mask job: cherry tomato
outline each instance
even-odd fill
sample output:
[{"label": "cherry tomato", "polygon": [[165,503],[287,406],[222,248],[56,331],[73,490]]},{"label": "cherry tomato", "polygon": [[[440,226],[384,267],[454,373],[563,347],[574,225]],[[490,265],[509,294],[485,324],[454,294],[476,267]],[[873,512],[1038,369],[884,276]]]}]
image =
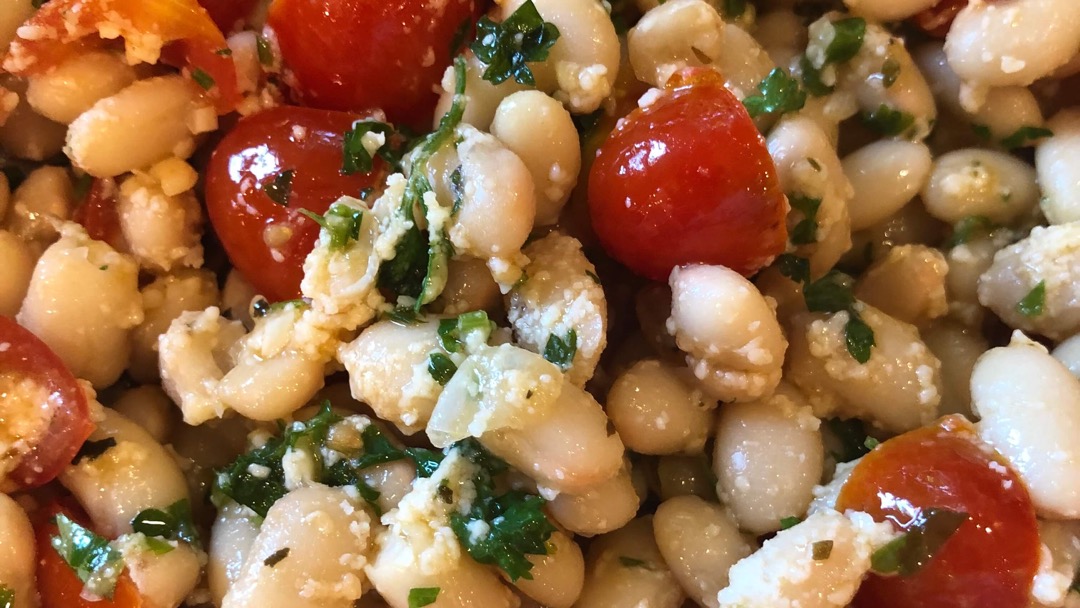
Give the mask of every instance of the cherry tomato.
[{"label": "cherry tomato", "polygon": [[637,273],[653,280],[665,280],[673,267],[691,263],[724,265],[749,276],[785,249],[787,201],[779,186],[774,165],[764,141],[742,104],[724,88],[721,77],[708,69],[673,78],[676,84],[652,103],[629,114],[601,146],[590,171],[588,191],[592,224],[605,251]]},{"label": "cherry tomato", "polygon": [[968,0],[940,0],[937,4],[916,14],[913,18],[914,23],[921,29],[930,35],[940,38],[945,38],[957,14],[968,5]]},{"label": "cherry tomato", "polygon": [[283,60],[293,79],[292,98],[303,105],[336,110],[363,111],[381,108],[392,121],[408,124],[415,128],[429,128],[437,97],[433,90],[457,49],[452,50],[457,34],[472,25],[486,0],[443,0],[437,3],[426,0],[275,0],[270,8],[268,23],[276,33]]},{"label": "cherry tomato", "polygon": [[3,60],[3,68],[16,75],[26,75],[45,71],[88,46],[105,44],[98,36],[99,28],[115,28],[124,39],[144,39],[151,34],[166,44],[162,49],[163,61],[185,66],[191,75],[201,70],[213,83],[208,92],[220,113],[231,111],[240,100],[235,65],[231,57],[219,52],[227,46],[224,36],[204,9],[194,0],[51,0],[38,9],[19,32],[58,32],[58,35],[27,38],[17,35]]},{"label": "cherry tomato", "polygon": [[[29,450],[20,454],[17,448],[0,453],[0,459],[19,458],[18,463],[5,479],[0,474],[0,491],[40,486],[52,480],[71,460],[95,427],[90,419],[88,402],[76,379],[47,345],[12,319],[0,316],[0,357],[0,417],[15,435],[5,442],[10,445],[18,438],[30,444]],[[28,402],[7,392],[26,381],[35,389],[39,386],[47,396],[43,402]],[[34,436],[20,436],[14,420],[26,420],[29,429],[33,429]]]},{"label": "cherry tomato", "polygon": [[298,211],[304,209],[321,214],[342,195],[359,196],[361,191],[382,182],[386,164],[377,159],[372,173],[341,174],[344,134],[360,116],[347,113],[287,106],[282,106],[244,118],[218,143],[207,167],[205,195],[210,219],[231,261],[261,294],[275,302],[299,297],[303,261],[313,247],[319,231],[318,225]]},{"label": "cherry tomato", "polygon": [[978,442],[970,423],[958,416],[943,418],[937,425],[913,431],[885,442],[865,456],[855,468],[839,495],[836,509],[865,511],[879,521],[889,520],[902,529],[924,508],[939,507],[966,513],[970,516],[925,566],[909,577],[869,575],[864,581],[852,605],[859,608],[1023,608],[1029,605],[1032,580],[1038,568],[1040,543],[1034,509],[1026,489],[1017,475]]},{"label": "cherry tomato", "polygon": [[35,531],[38,559],[36,572],[37,584],[42,608],[140,608],[143,604],[142,598],[126,572],[118,579],[112,598],[92,602],[80,597],[84,585],[75,572],[51,545],[51,538],[59,533],[55,520],[56,515],[63,514],[85,527],[88,519],[71,501],[54,501],[35,516]]},{"label": "cherry tomato", "polygon": [[74,211],[72,217],[73,221],[83,226],[90,238],[106,242],[115,249],[125,252],[129,249],[123,235],[118,213],[116,196],[117,192],[115,182],[110,178],[94,178],[84,200]]},{"label": "cherry tomato", "polygon": [[199,0],[199,4],[206,9],[216,25],[224,32],[228,33],[237,30],[237,25],[242,23],[253,12],[258,0]]}]

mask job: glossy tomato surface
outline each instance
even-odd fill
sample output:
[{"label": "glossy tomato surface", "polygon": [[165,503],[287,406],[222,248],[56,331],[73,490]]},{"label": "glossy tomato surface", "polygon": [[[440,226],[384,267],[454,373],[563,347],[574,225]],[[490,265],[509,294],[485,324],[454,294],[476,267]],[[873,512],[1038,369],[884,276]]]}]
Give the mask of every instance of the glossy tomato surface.
[{"label": "glossy tomato surface", "polygon": [[712,71],[701,71],[681,80],[649,105],[630,113],[601,145],[589,175],[588,194],[592,224],[606,252],[638,274],[654,280],[666,280],[673,267],[693,263],[723,265],[749,276],[783,251],[786,239],[785,219],[787,204],[777,179],[775,167],[758,130],[738,99],[724,88],[722,79]]},{"label": "glossy tomato surface", "polygon": [[276,34],[285,66],[291,75],[292,96],[299,104],[336,110],[363,111],[381,108],[392,121],[427,130],[437,98],[434,89],[458,49],[450,49],[478,16],[487,0],[274,0],[267,21]]},{"label": "glossy tomato surface", "polygon": [[864,581],[852,605],[861,608],[1027,608],[1033,579],[1039,565],[1039,536],[1033,505],[1019,477],[978,442],[971,424],[958,417],[947,417],[936,425],[913,431],[885,442],[866,455],[855,468],[839,495],[837,510],[852,509],[869,513],[878,521],[889,521],[904,529],[924,508],[939,507],[967,513],[969,517],[925,566],[909,577],[871,575]]},{"label": "glossy tomato surface", "polygon": [[115,249],[125,252],[129,250],[121,228],[117,206],[117,189],[115,181],[110,178],[94,178],[85,198],[73,212],[72,217],[73,221],[83,226],[90,238],[106,242]]},{"label": "glossy tomato surface", "polygon": [[[45,428],[45,432],[30,440],[33,444],[6,479],[0,476],[0,489],[37,487],[51,481],[72,459],[95,427],[90,419],[89,406],[85,395],[74,377],[59,358],[40,339],[11,319],[0,316],[0,384],[0,419],[20,419],[29,413],[24,410],[14,412],[14,408],[33,407],[34,411],[30,415],[40,419],[34,428]],[[26,403],[10,397],[3,392],[23,380],[43,389],[48,396],[44,403]]]},{"label": "glossy tomato surface", "polygon": [[288,106],[282,106],[244,118],[218,143],[207,167],[205,195],[210,220],[231,261],[261,294],[273,301],[288,300],[299,296],[303,261],[314,245],[319,229],[316,223],[300,213],[300,208],[323,214],[332,202],[344,195],[359,197],[363,190],[379,184],[385,174],[385,164],[377,159],[373,173],[342,174],[344,135],[360,117],[354,114]]}]

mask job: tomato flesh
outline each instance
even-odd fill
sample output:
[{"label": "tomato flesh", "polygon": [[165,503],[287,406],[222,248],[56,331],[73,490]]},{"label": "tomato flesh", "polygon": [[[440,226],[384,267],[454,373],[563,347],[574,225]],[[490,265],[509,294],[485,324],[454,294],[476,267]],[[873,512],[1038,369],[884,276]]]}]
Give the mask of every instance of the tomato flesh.
[{"label": "tomato flesh", "polygon": [[429,127],[437,96],[434,91],[457,49],[451,50],[460,27],[471,25],[481,11],[484,0],[444,0],[436,3],[424,0],[275,0],[270,9],[267,23],[275,32],[285,65],[291,77],[291,94],[294,101],[303,105],[336,110],[365,111],[381,108],[391,120],[420,129]]},{"label": "tomato flesh", "polygon": [[1032,582],[1038,568],[1040,543],[1034,509],[1026,488],[1016,474],[979,444],[970,423],[960,417],[946,417],[933,426],[915,430],[885,442],[866,455],[855,468],[839,495],[836,509],[865,511],[879,521],[890,521],[901,529],[906,527],[922,509],[937,507],[968,513],[969,517],[924,567],[909,577],[869,575],[863,582],[852,606],[862,608],[1024,608],[1029,605]]},{"label": "tomato flesh", "polygon": [[[301,213],[300,208],[322,215],[335,200],[344,195],[359,197],[363,190],[379,184],[386,172],[386,164],[377,159],[372,173],[341,174],[344,135],[361,116],[347,113],[287,106],[282,106],[244,118],[218,143],[207,167],[205,194],[209,217],[232,263],[258,291],[273,302],[299,297],[303,262],[318,237],[319,226]],[[284,206],[266,194],[266,188],[287,171],[292,171],[289,192]]]},{"label": "tomato flesh", "polygon": [[605,251],[637,273],[653,280],[665,280],[673,267],[694,263],[723,265],[749,276],[785,249],[787,200],[781,191],[772,159],[760,134],[739,100],[724,88],[722,79],[712,71],[701,71],[676,80],[676,86],[645,107],[631,112],[601,145],[589,175],[588,192],[592,224]]},{"label": "tomato flesh", "polygon": [[240,29],[237,25],[242,25],[246,18],[250,16],[259,0],[199,0],[199,4],[206,10],[221,31],[227,33]]},{"label": "tomato flesh", "polygon": [[94,178],[84,200],[74,211],[71,220],[83,226],[90,238],[106,242],[116,250],[124,252],[129,250],[124,238],[119,218],[116,199],[117,189],[114,181],[110,178]]},{"label": "tomato flesh", "polygon": [[[0,490],[36,487],[52,481],[71,460],[94,428],[90,415],[88,402],[76,379],[47,345],[12,319],[0,316],[0,356],[0,375],[17,380],[28,380],[43,389],[48,398],[45,403],[39,404],[36,414],[47,424],[44,432],[37,436],[32,445],[6,479],[0,476]],[[6,399],[8,395],[0,394],[0,400]],[[7,412],[13,416],[21,412]]]}]

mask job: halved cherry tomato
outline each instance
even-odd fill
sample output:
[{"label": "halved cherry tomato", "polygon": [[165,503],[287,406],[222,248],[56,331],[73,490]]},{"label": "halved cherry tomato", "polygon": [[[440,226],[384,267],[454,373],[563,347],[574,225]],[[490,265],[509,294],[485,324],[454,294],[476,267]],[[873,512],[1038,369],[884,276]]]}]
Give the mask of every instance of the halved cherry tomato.
[{"label": "halved cherry tomato", "polygon": [[[0,420],[8,419],[7,423],[19,416],[33,416],[40,419],[40,425],[33,425],[43,432],[32,438],[23,438],[32,443],[28,451],[20,456],[18,465],[4,478],[0,475],[0,491],[40,486],[54,479],[73,458],[95,427],[90,418],[88,402],[76,379],[47,345],[12,319],[0,316]],[[42,388],[48,396],[44,402],[24,403],[4,391],[12,389],[13,382],[26,380]],[[8,456],[0,452],[0,457]]]},{"label": "halved cherry tomato", "polygon": [[787,201],[778,184],[775,166],[755,125],[738,99],[725,89],[721,77],[711,70],[700,70],[675,78],[676,85],[646,107],[631,112],[602,144],[590,172],[588,191],[592,224],[605,250],[636,273],[655,280],[665,280],[673,267],[691,263],[721,264],[749,276],[785,249]]},{"label": "halved cherry tomato", "polygon": [[[385,173],[386,164],[377,158],[372,173],[341,174],[344,135],[361,116],[347,113],[287,106],[283,106],[243,118],[218,144],[207,167],[205,195],[210,219],[231,261],[261,294],[274,301],[298,298],[304,259],[313,247],[319,231],[318,225],[298,211],[305,209],[321,214],[342,195],[359,196],[361,191],[380,183]],[[275,193],[273,198],[265,193],[268,188]]]},{"label": "halved cherry tomato", "polygon": [[968,0],[940,0],[937,4],[916,14],[912,19],[919,28],[932,36],[940,38],[945,38],[957,14],[968,5]]},{"label": "halved cherry tomato", "polygon": [[128,247],[124,239],[117,209],[117,188],[115,182],[110,178],[94,178],[83,202],[73,211],[72,220],[85,228],[90,238],[103,241],[119,251],[127,251]]},{"label": "halved cherry tomato", "polygon": [[220,114],[231,111],[240,100],[235,65],[231,57],[221,51],[227,48],[225,38],[206,11],[194,0],[51,0],[39,9],[18,32],[32,32],[35,37],[29,38],[17,35],[3,60],[3,68],[18,76],[46,71],[86,46],[105,44],[98,36],[99,31],[114,30],[127,41],[137,41],[136,46],[156,37],[165,45],[161,50],[163,58],[185,66],[191,74],[201,70],[214,83],[209,91]]},{"label": "halved cherry tomato", "polygon": [[71,501],[55,501],[36,514],[34,524],[38,557],[36,575],[39,594],[42,608],[140,608],[143,604],[142,597],[126,572],[118,579],[112,598],[92,602],[80,597],[84,585],[75,572],[51,545],[51,538],[59,533],[55,520],[56,515],[62,513],[80,525],[88,526],[88,517]]},{"label": "halved cherry tomato", "polygon": [[889,521],[904,529],[923,509],[938,507],[966,513],[970,516],[927,564],[910,577],[871,575],[865,579],[852,605],[861,608],[1024,608],[1029,605],[1031,585],[1038,566],[1040,545],[1034,509],[1026,488],[1016,474],[978,442],[971,424],[959,416],[946,417],[933,426],[915,430],[885,442],[866,455],[855,468],[839,495],[836,509],[865,511],[879,521]]},{"label": "halved cherry tomato", "polygon": [[291,73],[293,86],[291,93],[294,100],[303,105],[336,110],[363,111],[381,108],[392,121],[421,129],[429,128],[437,97],[433,90],[457,49],[451,49],[459,32],[463,35],[479,15],[485,0],[283,0],[275,0],[270,8],[268,23],[276,34],[285,66]]},{"label": "halved cherry tomato", "polygon": [[253,12],[258,0],[199,0],[199,4],[205,8],[215,23],[222,32],[228,33],[238,29],[237,25],[242,23]]}]

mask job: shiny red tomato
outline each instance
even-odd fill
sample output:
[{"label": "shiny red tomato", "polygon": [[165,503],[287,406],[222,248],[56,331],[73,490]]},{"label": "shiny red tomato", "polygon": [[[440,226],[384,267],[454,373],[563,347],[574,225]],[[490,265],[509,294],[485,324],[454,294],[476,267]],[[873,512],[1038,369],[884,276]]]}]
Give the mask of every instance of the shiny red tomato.
[{"label": "shiny red tomato", "polygon": [[125,252],[129,249],[123,235],[118,213],[116,196],[117,192],[115,181],[110,178],[94,178],[84,200],[73,212],[72,220],[85,228],[90,238],[106,242],[115,249]]},{"label": "shiny red tomato", "polygon": [[228,33],[240,29],[236,26],[242,23],[253,11],[259,0],[199,0],[199,4],[209,13],[214,22],[223,32]]},{"label": "shiny red tomato", "polygon": [[[12,319],[0,316],[0,418],[10,425],[16,420],[25,420],[35,432],[33,437],[20,437],[30,444],[28,450],[20,454],[14,448],[6,454],[0,451],[0,457],[12,456],[19,459],[16,467],[6,477],[0,476],[0,491],[40,486],[54,479],[72,459],[95,427],[90,418],[88,402],[76,379],[47,345]],[[26,381],[48,397],[41,402],[21,400],[6,392]]]},{"label": "shiny red tomato", "polygon": [[136,587],[125,571],[118,580],[112,598],[92,602],[80,597],[84,585],[75,572],[51,545],[51,538],[59,533],[55,520],[55,516],[62,513],[80,525],[88,526],[87,517],[74,504],[63,504],[58,501],[50,504],[35,516],[35,531],[38,559],[36,573],[37,584],[42,608],[141,608],[143,601]]},{"label": "shiny red tomato", "polygon": [[673,267],[693,263],[724,265],[749,276],[785,249],[787,201],[779,186],[775,168],[764,141],[742,104],[723,85],[721,77],[709,69],[673,79],[677,83],[647,107],[635,110],[625,118],[600,147],[589,176],[588,193],[592,225],[606,251],[635,272],[653,280],[666,280]]},{"label": "shiny red tomato", "polygon": [[305,209],[321,214],[342,195],[359,196],[361,191],[382,182],[386,164],[377,159],[373,173],[341,174],[344,135],[361,116],[347,113],[287,106],[282,106],[244,118],[223,138],[214,151],[206,170],[205,197],[210,219],[231,261],[261,294],[273,301],[288,300],[299,296],[303,262],[318,237],[318,225],[298,211]]},{"label": "shiny red tomato", "polygon": [[943,418],[937,425],[913,431],[885,442],[864,457],[845,484],[837,502],[837,510],[852,509],[869,513],[878,521],[890,521],[904,529],[923,509],[938,507],[966,513],[970,516],[925,566],[909,577],[871,575],[865,579],[852,605],[859,608],[1022,608],[1028,607],[1033,578],[1038,568],[1040,543],[1034,509],[1026,488],[1016,474],[978,443],[971,424],[959,416]]},{"label": "shiny red tomato", "polygon": [[487,0],[276,0],[270,8],[268,23],[276,33],[285,66],[292,75],[292,99],[303,105],[339,110],[366,111],[381,107],[391,120],[421,129],[428,129],[437,97],[433,90],[458,49],[451,50],[460,28],[472,26]]}]

